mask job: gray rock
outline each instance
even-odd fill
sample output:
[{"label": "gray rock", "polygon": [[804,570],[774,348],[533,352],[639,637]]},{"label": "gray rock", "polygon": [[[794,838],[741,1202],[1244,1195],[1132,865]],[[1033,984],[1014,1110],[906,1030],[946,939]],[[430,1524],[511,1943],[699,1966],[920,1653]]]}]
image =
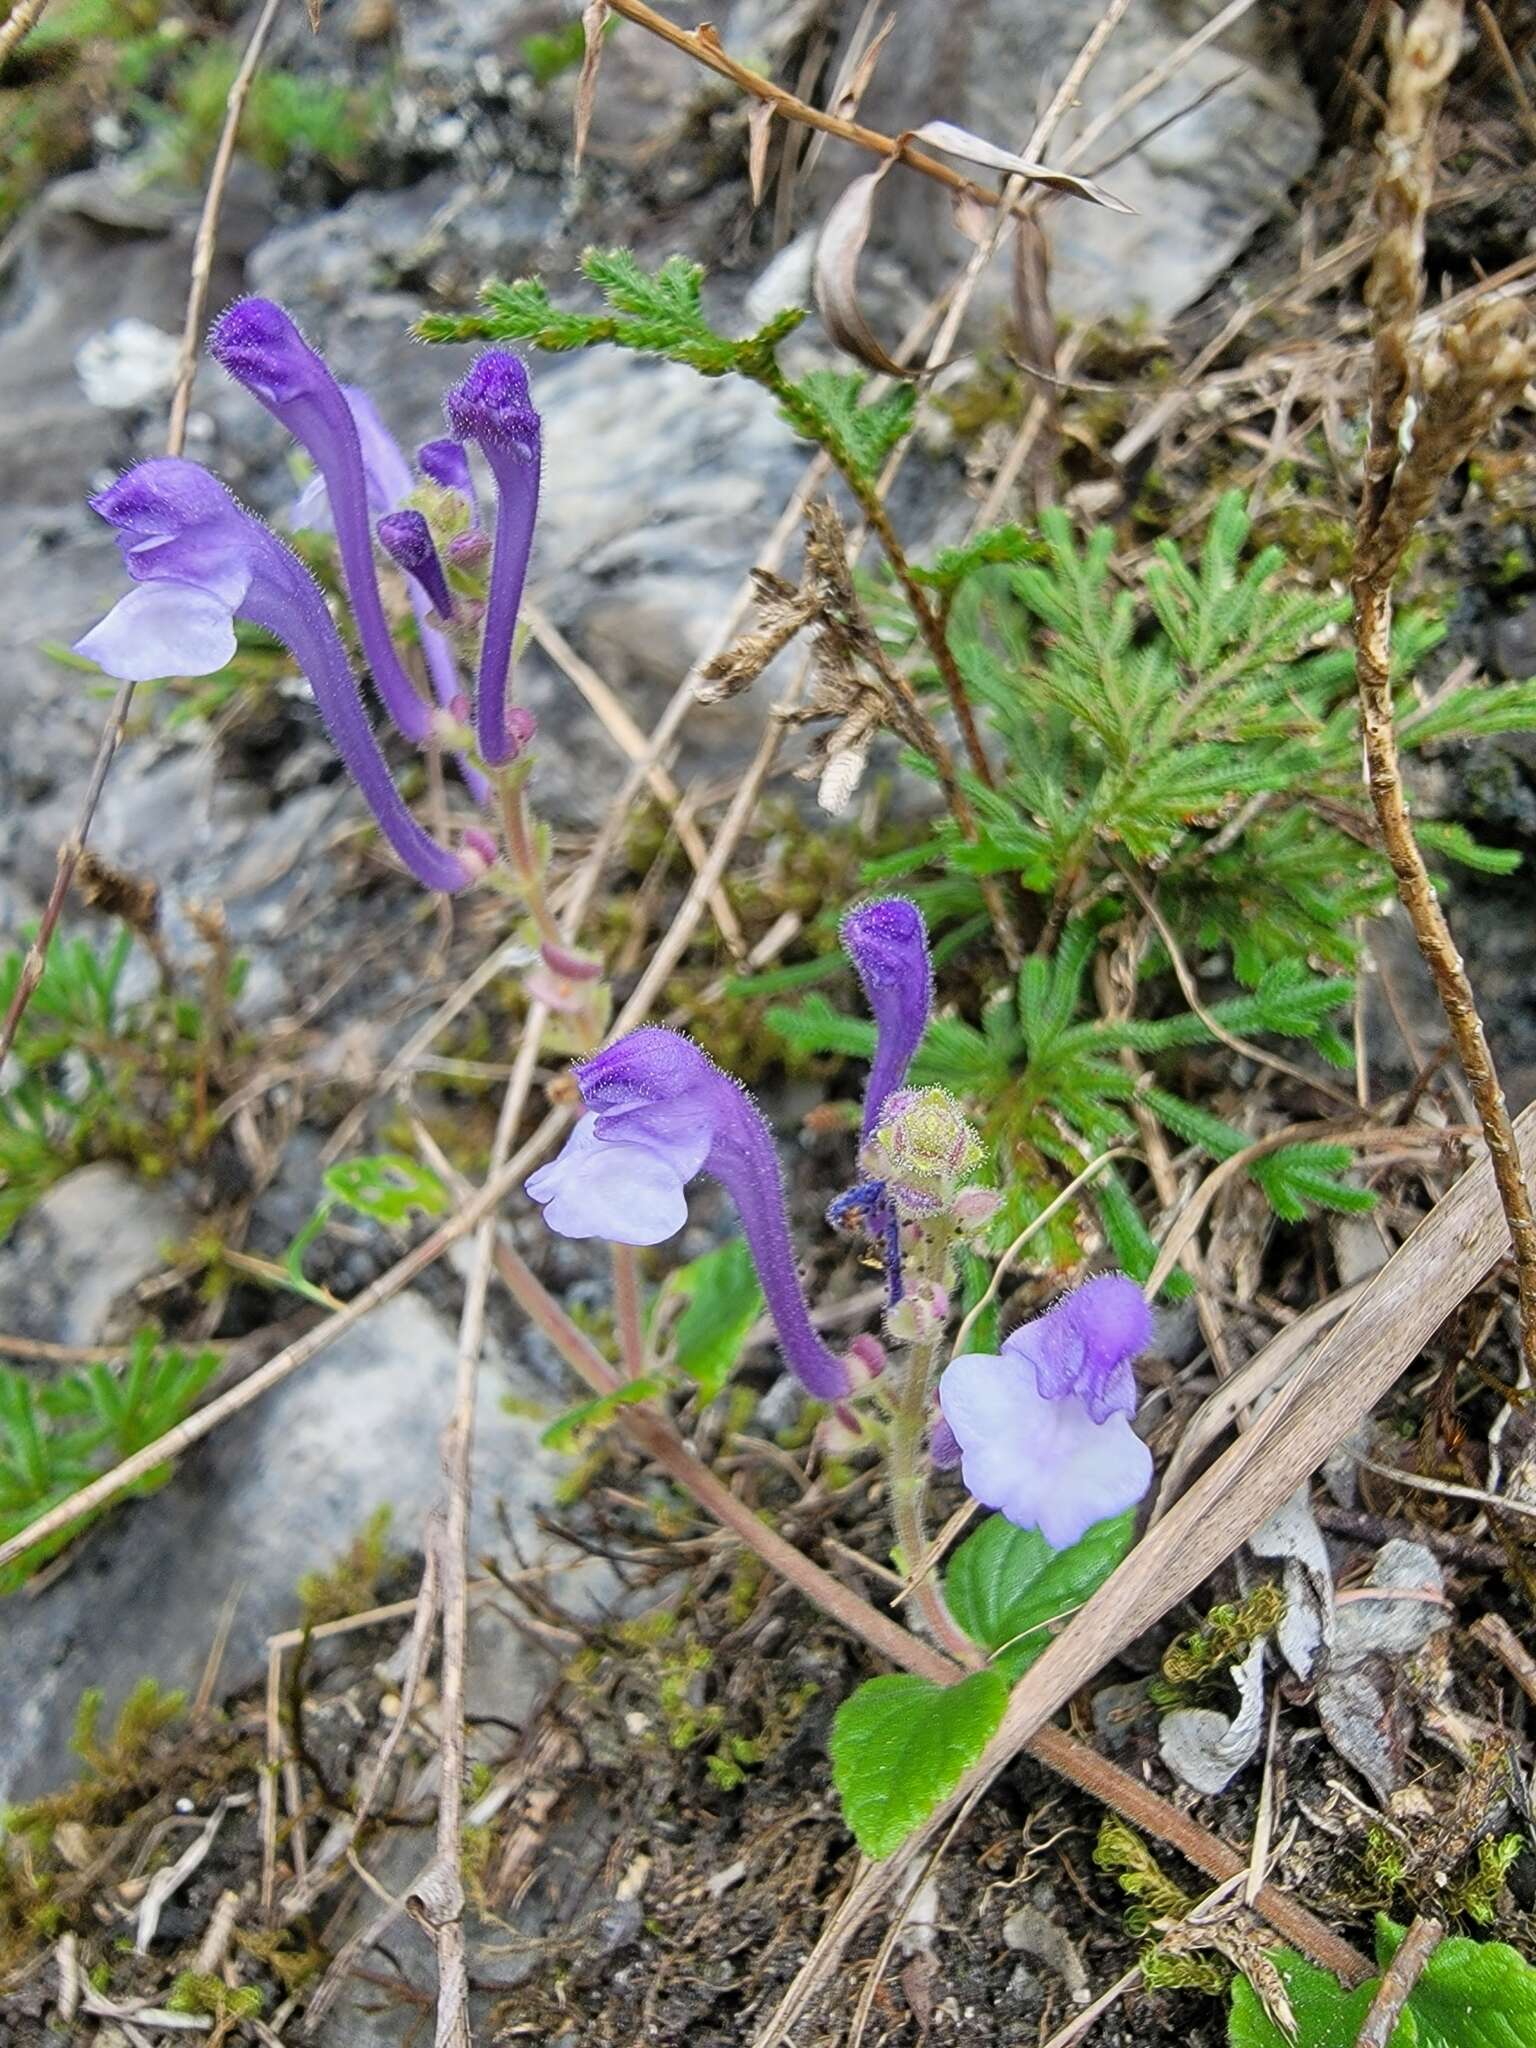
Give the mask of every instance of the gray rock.
[{"label": "gray rock", "polygon": [[[265,1670],[267,1636],[295,1623],[300,1576],[333,1563],[379,1506],[391,1506],[393,1539],[409,1548],[441,1489],[437,1434],[452,1402],[456,1333],[421,1297],[407,1294],[381,1307],[309,1366],[196,1446],[162,1492],[114,1512],[85,1543],[70,1569],[35,1599],[17,1596],[0,1610],[0,1692],[13,1706],[0,1728],[0,1803],[39,1792],[69,1773],[68,1737],[78,1696],[89,1685],[104,1689],[107,1716],[145,1673],[164,1685],[196,1687],[228,1597],[240,1595],[219,1681],[225,1690],[248,1686]],[[477,1413],[475,1551],[498,1543],[498,1503],[529,1562],[547,1548],[534,1525],[535,1510],[550,1504],[567,1464],[539,1446],[540,1423],[507,1411],[504,1394],[540,1401],[543,1389],[487,1347]],[[548,1684],[548,1667],[503,1620],[479,1618],[471,1709],[519,1721]],[[577,1605],[603,1600],[613,1584],[608,1566],[590,1561],[561,1574],[561,1599]]]},{"label": "gray rock", "polygon": [[105,1162],[80,1168],[55,1184],[29,1212],[0,1251],[0,1328],[57,1343],[87,1345],[126,1334],[142,1318],[121,1310],[132,1289],[164,1264],[164,1248],[186,1232],[189,1220],[171,1189],[142,1182],[119,1165]]},{"label": "gray rock", "polygon": [[[1287,189],[1310,167],[1319,145],[1319,120],[1289,54],[1267,44],[1253,17],[1231,29],[1097,139],[1079,169],[1090,171],[1145,135],[1149,138],[1104,174],[1103,184],[1137,211],[1125,216],[1069,199],[1053,203],[1044,217],[1052,243],[1052,310],[1088,320],[1142,311],[1157,324],[1193,303],[1221,276],[1258,227],[1284,205]],[[1076,54],[1097,16],[1077,0],[1001,0],[993,5],[957,8],[942,0],[916,0],[901,10],[860,117],[889,133],[942,117],[1008,149],[1022,147],[1037,111]],[[1142,0],[1118,25],[1046,154],[1055,163],[1097,115],[1155,68],[1216,9],[1213,1]],[[964,258],[967,247],[952,224],[948,196],[932,182],[913,176],[891,184],[877,215],[877,239],[899,249],[925,284],[936,288]],[[868,165],[837,145],[823,160],[822,195]],[[1009,283],[998,265],[978,306],[997,307]],[[1197,108],[1199,96],[1235,71],[1236,79]]]}]

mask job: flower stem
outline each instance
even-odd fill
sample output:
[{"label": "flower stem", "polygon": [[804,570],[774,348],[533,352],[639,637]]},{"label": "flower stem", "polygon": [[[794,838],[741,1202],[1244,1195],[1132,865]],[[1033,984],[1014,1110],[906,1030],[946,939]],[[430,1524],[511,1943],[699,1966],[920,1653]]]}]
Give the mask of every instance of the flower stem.
[{"label": "flower stem", "polygon": [[901,1395],[893,1416],[888,1450],[888,1469],[893,1527],[905,1575],[930,1634],[947,1652],[969,1668],[978,1668],[983,1659],[949,1614],[937,1576],[923,1569],[928,1549],[924,1513],[927,1474],[922,1448],[928,1421],[930,1384],[938,1342],[937,1338],[914,1344],[909,1352]]},{"label": "flower stem", "polygon": [[541,868],[530,829],[524,795],[525,771],[499,777],[499,791],[503,832],[509,862],[522,888],[541,941],[559,946],[564,942],[545,893]]},{"label": "flower stem", "polygon": [[634,1379],[642,1376],[645,1366],[645,1350],[637,1256],[634,1247],[615,1243],[611,1246],[616,1322],[622,1363],[628,1377]]}]

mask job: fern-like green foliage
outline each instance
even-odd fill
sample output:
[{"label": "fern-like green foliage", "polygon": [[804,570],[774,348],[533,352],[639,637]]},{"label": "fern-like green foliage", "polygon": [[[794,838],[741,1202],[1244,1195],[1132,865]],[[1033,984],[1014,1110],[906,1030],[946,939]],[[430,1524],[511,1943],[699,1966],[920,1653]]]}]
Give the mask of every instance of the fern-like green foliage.
[{"label": "fern-like green foliage", "polygon": [[[1059,509],[1043,515],[1039,559],[994,567],[985,561],[985,539],[946,563],[956,591],[949,619],[951,643],[970,691],[985,707],[1005,764],[998,790],[971,787],[983,830],[970,846],[946,823],[912,861],[940,858],[960,873],[1016,875],[1026,890],[1064,898],[1102,888],[1128,895],[1119,868],[1155,866],[1160,904],[1181,944],[1194,953],[1228,952],[1238,979],[1255,986],[1271,964],[1316,956],[1347,965],[1354,919],[1375,909],[1391,884],[1359,782],[1352,652],[1341,632],[1348,600],[1288,584],[1277,548],[1244,559],[1250,524],[1240,493],[1221,500],[1193,565],[1164,539],[1137,590],[1125,588],[1112,570],[1113,534],[1101,528],[1080,545]],[[1407,687],[1442,628],[1411,612],[1400,619],[1395,648],[1403,745],[1410,747],[1536,727],[1536,682],[1459,690],[1423,705]],[[1478,845],[1462,827],[1428,825],[1424,842],[1445,859],[1508,873],[1519,857]]]},{"label": "fern-like green foliage", "polygon": [[[1093,1155],[1138,1137],[1129,1105],[1138,1101],[1182,1144],[1192,1144],[1221,1160],[1249,1145],[1251,1136],[1162,1085],[1144,1086],[1118,1058],[1127,1047],[1152,1061],[1218,1040],[1212,1025],[1244,1038],[1283,1037],[1310,1047],[1330,1063],[1348,1064],[1349,1053],[1333,1022],[1352,990],[1347,978],[1314,976],[1293,959],[1269,966],[1255,989],[1214,1004],[1201,1016],[1187,1010],[1157,1019],[1082,1017],[1086,974],[1099,939],[1096,921],[1084,918],[1067,924],[1052,956],[1028,958],[1014,983],[987,1003],[978,1025],[950,1015],[933,1019],[911,1069],[915,1084],[947,1087],[973,1107],[992,1142],[1008,1195],[997,1228],[1005,1243],[1057,1190],[1053,1168],[1075,1176]],[[1346,1147],[1295,1144],[1254,1162],[1250,1174],[1282,1217],[1300,1220],[1313,1205],[1354,1212],[1370,1208],[1372,1196],[1341,1178],[1352,1162]],[[765,1021],[798,1050],[868,1059],[874,1050],[874,1026],[836,1011],[822,994],[810,994],[799,1005],[770,1007]],[[1121,1264],[1139,1279],[1151,1270],[1156,1251],[1124,1182],[1112,1167],[1102,1170],[1087,1195]],[[1067,1219],[1057,1248],[1070,1259],[1074,1248]]]},{"label": "fern-like green foliage", "polygon": [[415,331],[429,342],[517,342],[555,353],[607,344],[685,365],[708,378],[737,374],[771,392],[792,430],[824,448],[856,492],[864,491],[911,424],[915,401],[909,387],[901,387],[878,399],[863,401],[866,378],[824,369],[792,380],[778,362],[778,346],[806,317],[802,308],[786,308],[749,336],[732,338],[710,325],[703,308],[703,267],[681,256],[671,256],[653,273],[646,273],[627,249],[587,250],[580,261],[583,274],[599,290],[608,310],[597,315],[556,307],[542,283],[532,277],[483,287],[481,313],[423,316]]}]

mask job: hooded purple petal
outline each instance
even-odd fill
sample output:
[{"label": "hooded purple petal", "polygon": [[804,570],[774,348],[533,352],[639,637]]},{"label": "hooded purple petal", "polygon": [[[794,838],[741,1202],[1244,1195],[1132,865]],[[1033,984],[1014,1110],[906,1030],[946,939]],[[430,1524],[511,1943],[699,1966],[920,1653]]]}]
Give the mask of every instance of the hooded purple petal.
[{"label": "hooded purple petal", "polygon": [[840,939],[855,967],[877,1026],[876,1054],[868,1077],[861,1136],[865,1141],[872,1135],[887,1097],[901,1086],[927,1025],[932,997],[932,974],[926,930],[919,910],[907,899],[897,897],[872,901],[856,908],[844,919]]},{"label": "hooded purple petal", "polygon": [[382,548],[423,593],[439,617],[449,621],[454,617],[455,606],[427,520],[421,512],[408,508],[386,514],[377,521],[376,533]]},{"label": "hooded purple petal", "polygon": [[513,751],[507,725],[507,698],[513,643],[536,520],[541,468],[541,421],[530,400],[527,372],[517,357],[492,348],[477,359],[464,379],[445,395],[445,411],[455,439],[476,441],[487,459],[497,486],[497,516],[476,696],[476,728],[482,759],[495,766],[510,760]]},{"label": "hooded purple petal", "polygon": [[456,492],[468,501],[473,523],[478,523],[478,500],[467,454],[460,442],[447,436],[426,441],[417,448],[418,463],[424,475],[442,488]]},{"label": "hooded purple petal", "polygon": [[270,300],[251,298],[232,305],[214,326],[209,345],[214,358],[276,417],[309,454],[325,482],[343,572],[364,653],[387,712],[404,736],[420,744],[430,735],[431,714],[401,665],[383,613],[373,556],[369,513],[386,511],[411,488],[405,459],[366,400],[362,419],[320,356],[306,343],[288,314]]},{"label": "hooded purple petal", "polygon": [[[142,462],[91,502],[114,529],[127,570],[141,593],[162,593],[158,602],[127,617],[121,605],[81,643],[115,675],[151,666],[157,675],[186,673],[189,653],[211,654],[219,630],[215,614],[246,619],[281,640],[305,672],[333,743],[400,859],[427,887],[456,891],[473,878],[469,866],[422,831],[399,796],[366,716],[357,683],[318,586],[291,552],[200,466],[175,457]],[[185,624],[187,643],[179,647],[167,632],[166,607]],[[136,617],[145,630],[136,652],[127,634]]]},{"label": "hooded purple petal", "polygon": [[1140,1288],[1124,1274],[1109,1273],[1090,1279],[1005,1340],[1003,1350],[1028,1358],[1035,1369],[1040,1392],[1047,1400],[1077,1394],[1095,1421],[1103,1421],[1110,1413],[1134,1414],[1138,1402],[1132,1360],[1150,1344],[1154,1320]]},{"label": "hooded purple petal", "polygon": [[[722,1183],[738,1210],[786,1360],[812,1395],[838,1400],[850,1389],[847,1368],[823,1343],[811,1324],[800,1285],[785,1211],[783,1187],[771,1131],[746,1092],[686,1038],[658,1027],[634,1031],[574,1070],[588,1112],[557,1159],[530,1178],[526,1189],[558,1231],[574,1214],[585,1226],[566,1234],[607,1236],[621,1242],[657,1242],[659,1237],[621,1235],[640,1214],[648,1231],[678,1214],[670,1199],[701,1169]],[[580,1177],[590,1190],[595,1176],[596,1192],[573,1193]]]},{"label": "hooded purple petal", "polygon": [[1036,1528],[1055,1550],[1072,1546],[1097,1522],[1131,1508],[1146,1492],[1153,1470],[1151,1455],[1122,1414],[1095,1421],[1077,1395],[1052,1400],[1041,1394],[1029,1359],[1005,1352],[1000,1356],[968,1354],[955,1359],[940,1378],[939,1395],[944,1421],[960,1447],[962,1475],[969,1492],[1020,1528]]}]

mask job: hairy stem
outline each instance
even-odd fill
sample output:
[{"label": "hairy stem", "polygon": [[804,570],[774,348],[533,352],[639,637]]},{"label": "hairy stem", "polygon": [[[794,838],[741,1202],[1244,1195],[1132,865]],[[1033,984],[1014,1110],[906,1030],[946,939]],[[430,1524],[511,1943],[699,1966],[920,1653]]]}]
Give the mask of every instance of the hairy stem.
[{"label": "hairy stem", "polygon": [[890,1430],[888,1465],[892,1522],[904,1573],[928,1629],[939,1645],[958,1661],[977,1669],[983,1660],[949,1613],[936,1575],[924,1569],[928,1546],[925,1522],[927,1468],[922,1452],[929,1418],[930,1388],[938,1339],[914,1344],[909,1351],[904,1382]]},{"label": "hairy stem", "polygon": [[503,835],[510,865],[520,884],[541,940],[558,946],[563,943],[559,927],[549,906],[540,865],[529,824],[524,794],[525,773],[515,771],[500,778],[499,789]]},{"label": "hairy stem", "polygon": [[639,1378],[645,1367],[645,1348],[637,1254],[632,1246],[615,1244],[611,1247],[616,1323],[622,1363],[629,1378]]}]

